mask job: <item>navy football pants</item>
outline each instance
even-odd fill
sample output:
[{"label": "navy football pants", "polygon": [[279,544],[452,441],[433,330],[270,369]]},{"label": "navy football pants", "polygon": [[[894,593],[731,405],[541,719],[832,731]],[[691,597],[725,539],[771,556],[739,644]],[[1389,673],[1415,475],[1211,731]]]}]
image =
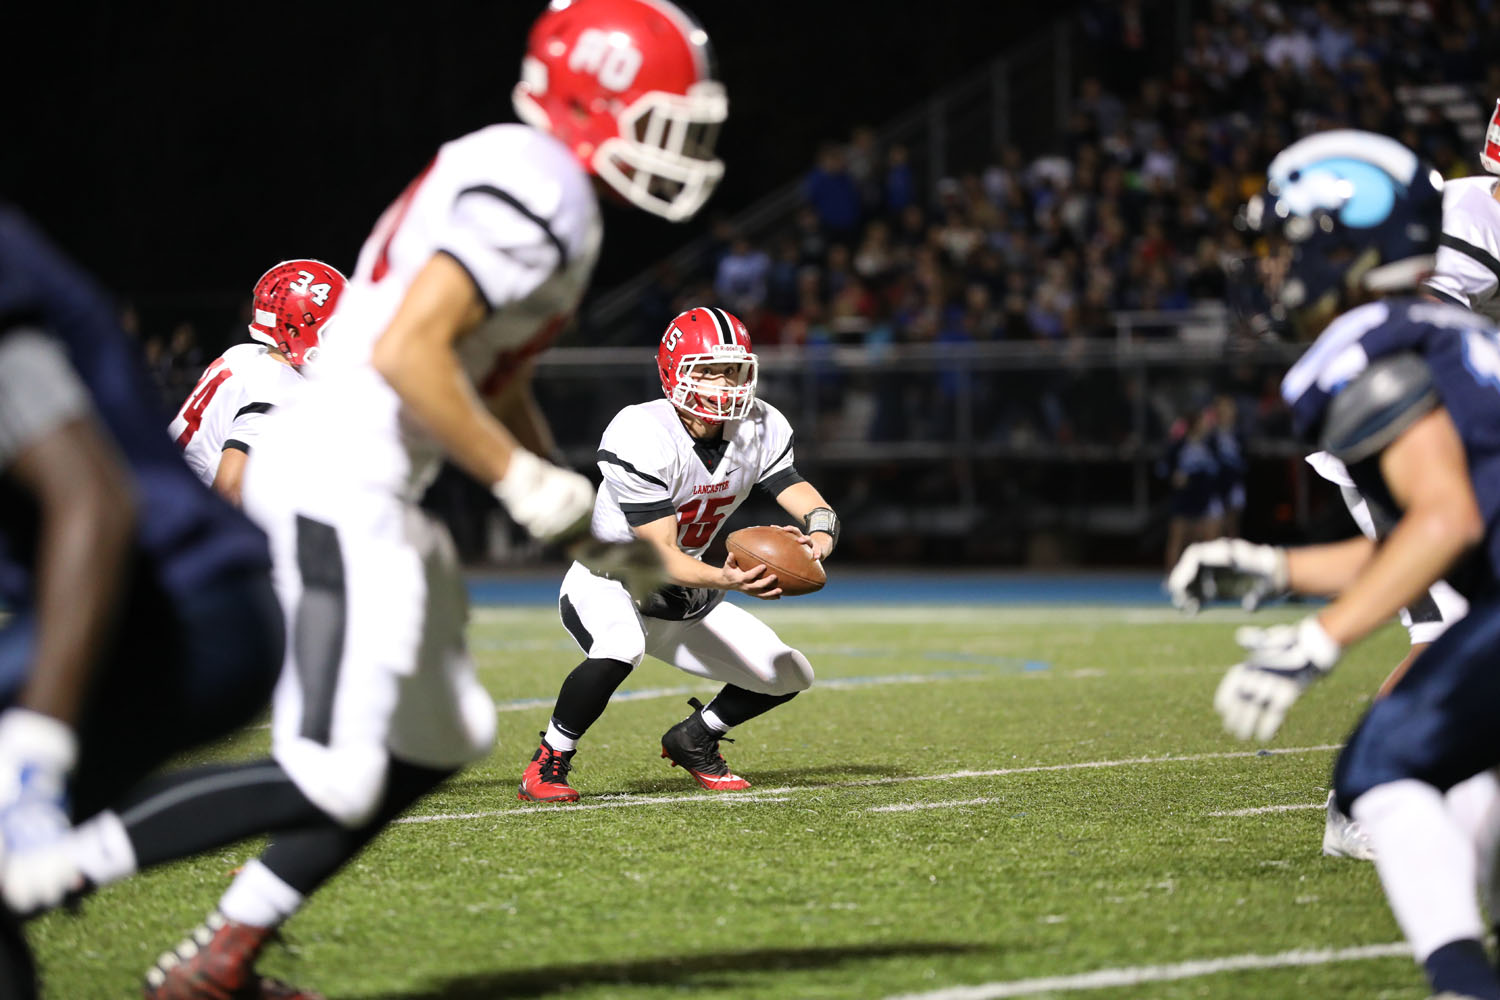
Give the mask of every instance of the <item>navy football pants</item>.
[{"label": "navy football pants", "polygon": [[1387,697],[1376,701],[1353,733],[1335,765],[1334,784],[1338,807],[1349,815],[1352,803],[1371,788],[1402,779],[1417,779],[1446,792],[1450,787],[1500,762],[1500,598],[1490,597],[1475,602],[1467,616],[1452,626],[1421,655]]},{"label": "navy football pants", "polygon": [[[127,584],[126,603],[116,623],[114,639],[94,673],[93,688],[78,731],[81,752],[72,787],[73,817],[78,821],[106,807],[177,753],[226,735],[249,721],[267,704],[283,659],[283,616],[266,572],[241,572],[207,583],[186,599],[171,599],[140,569]],[[0,634],[0,707],[11,703],[29,670],[36,623],[30,613],[15,614]]]}]

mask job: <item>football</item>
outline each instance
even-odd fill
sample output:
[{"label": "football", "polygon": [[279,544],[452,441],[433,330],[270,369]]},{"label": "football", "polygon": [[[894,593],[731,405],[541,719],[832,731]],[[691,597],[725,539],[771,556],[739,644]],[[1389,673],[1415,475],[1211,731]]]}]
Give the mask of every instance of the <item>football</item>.
[{"label": "football", "polygon": [[794,536],[778,527],[770,526],[756,526],[736,530],[727,537],[726,545],[741,568],[749,568],[762,563],[776,575],[784,596],[799,596],[820,590],[826,584],[826,575],[821,564],[810,557],[805,547],[796,541]]}]

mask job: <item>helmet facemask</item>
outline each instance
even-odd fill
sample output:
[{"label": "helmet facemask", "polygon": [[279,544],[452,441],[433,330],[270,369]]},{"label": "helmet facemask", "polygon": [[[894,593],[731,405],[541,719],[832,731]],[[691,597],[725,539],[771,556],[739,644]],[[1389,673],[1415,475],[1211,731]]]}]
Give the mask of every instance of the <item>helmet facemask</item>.
[{"label": "helmet facemask", "polygon": [[[738,346],[726,346],[707,353],[685,355],[677,365],[674,382],[669,398],[677,407],[711,424],[745,418],[755,398],[758,375],[758,361],[756,355]],[[732,366],[726,373],[727,378],[715,378],[710,381],[706,370],[715,366]]]},{"label": "helmet facemask", "polygon": [[719,129],[727,114],[727,98],[723,86],[715,81],[702,81],[690,87],[686,96],[655,90],[642,95],[619,115],[620,136],[603,140],[591,161],[594,172],[622,197],[638,207],[674,222],[688,219],[702,207],[724,174],[724,163],[713,155]]}]

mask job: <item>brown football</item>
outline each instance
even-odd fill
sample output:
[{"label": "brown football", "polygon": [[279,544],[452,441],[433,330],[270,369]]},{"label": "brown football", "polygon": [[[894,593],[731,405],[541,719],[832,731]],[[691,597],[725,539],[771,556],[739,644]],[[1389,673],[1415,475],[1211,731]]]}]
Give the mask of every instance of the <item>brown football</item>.
[{"label": "brown football", "polygon": [[744,570],[763,563],[776,575],[784,596],[799,596],[820,590],[826,584],[826,575],[821,564],[810,557],[805,547],[796,541],[794,536],[778,527],[768,526],[756,526],[736,530],[726,538],[726,547],[735,556],[737,564]]}]

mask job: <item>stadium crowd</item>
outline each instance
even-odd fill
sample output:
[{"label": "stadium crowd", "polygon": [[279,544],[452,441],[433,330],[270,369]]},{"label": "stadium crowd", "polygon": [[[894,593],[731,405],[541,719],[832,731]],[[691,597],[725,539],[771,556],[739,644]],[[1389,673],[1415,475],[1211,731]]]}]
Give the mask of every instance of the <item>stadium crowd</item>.
[{"label": "stadium crowd", "polygon": [[[1168,374],[1084,365],[1076,360],[1090,341],[1119,337],[1118,310],[1165,314],[1124,334],[1167,343],[1182,326],[1170,314],[1237,297],[1225,267],[1250,252],[1232,220],[1239,205],[1261,185],[1269,158],[1298,134],[1347,125],[1397,136],[1453,178],[1478,169],[1473,153],[1487,101],[1500,92],[1500,71],[1481,55],[1500,40],[1500,5],[1374,0],[1349,4],[1212,0],[1189,26],[1172,59],[1151,58],[1166,43],[1141,3],[1087,3],[1080,14],[1076,63],[1089,69],[1074,81],[1072,112],[1049,149],[1003,148],[946,176],[931,177],[916,150],[881,142],[874,128],[857,126],[846,140],[825,143],[801,184],[802,203],[785,222],[754,241],[721,219],[713,224],[713,249],[683,274],[660,265],[629,321],[635,342],[649,343],[668,318],[694,302],[717,301],[746,321],[756,347],[799,346],[812,361],[813,375],[768,366],[762,376],[768,398],[799,403],[806,438],[869,442],[952,440],[961,435],[1013,458],[1078,445],[1151,455],[1174,516],[1210,524],[1209,513],[1229,509],[1228,494],[1243,495],[1244,464],[1210,468],[1220,450],[1193,446],[1209,429],[1245,444],[1286,436],[1286,416],[1276,386],[1281,364],[1252,360],[1256,329],[1235,321],[1223,365]],[[896,363],[851,372],[831,359],[832,347],[860,348],[874,360],[895,344],[1030,343],[1050,363],[988,372],[961,363],[917,373]],[[172,406],[180,405],[209,356],[189,324],[142,338]],[[946,486],[898,480],[880,487],[889,494],[952,492],[946,474],[933,473]],[[851,477],[855,492],[872,487],[863,469]],[[581,439],[598,431],[579,410]],[[1205,490],[1207,481],[1238,483],[1233,489]],[[1467,89],[1437,82],[1471,80]]]}]

